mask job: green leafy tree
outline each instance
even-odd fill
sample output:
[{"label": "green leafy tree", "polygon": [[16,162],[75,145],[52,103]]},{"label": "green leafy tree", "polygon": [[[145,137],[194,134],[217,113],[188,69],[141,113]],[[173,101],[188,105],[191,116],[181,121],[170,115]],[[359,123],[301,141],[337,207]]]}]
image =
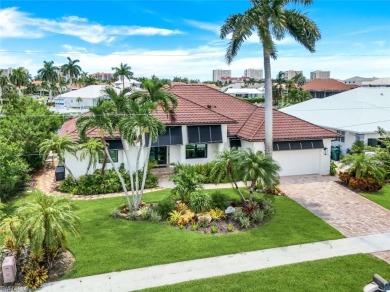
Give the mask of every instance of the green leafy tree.
[{"label": "green leafy tree", "polygon": [[226,60],[229,65],[238,53],[241,46],[253,33],[256,33],[263,48],[263,53],[265,77],[265,148],[267,154],[272,155],[272,89],[271,69],[270,58],[277,59],[277,53],[275,40],[282,40],[288,32],[293,38],[311,52],[315,52],[315,42],[320,39],[320,33],[315,23],[311,20],[303,13],[295,9],[288,9],[287,6],[291,4],[299,4],[308,5],[312,3],[312,0],[251,0],[252,6],[248,10],[241,14],[236,14],[228,17],[221,29],[220,37],[224,40],[228,35],[232,34],[226,54]]},{"label": "green leafy tree", "polygon": [[96,164],[98,163],[99,159],[100,156],[104,156],[104,147],[101,141],[97,139],[90,138],[90,139],[85,140],[87,141],[83,143],[78,146],[78,148],[80,151],[80,159],[83,160],[87,158],[88,158],[88,164],[87,169],[85,174],[86,176],[89,172],[92,165],[94,170],[95,168],[96,170]]},{"label": "green leafy tree", "polygon": [[66,75],[69,77],[69,86],[71,91],[73,79],[78,77],[82,71],[81,67],[77,64],[77,63],[81,62],[78,60],[79,59],[73,60],[69,57],[67,57],[68,63],[63,65],[61,68],[61,71]]},{"label": "green leafy tree", "polygon": [[255,152],[250,149],[246,151],[242,151],[240,157],[240,170],[243,176],[243,182],[250,182],[250,201],[252,201],[254,190],[259,187],[262,189],[272,190],[275,184],[277,184],[279,180],[278,172],[280,171],[280,166],[273,160],[271,156],[265,154],[259,151]]},{"label": "green leafy tree", "polygon": [[237,184],[240,176],[239,164],[240,158],[240,152],[237,148],[233,148],[228,150],[226,149],[219,153],[218,157],[216,160],[211,172],[211,177],[215,179],[216,183],[222,182],[224,175],[228,176],[234,187],[244,201],[245,201],[245,198]]},{"label": "green leafy tree", "polygon": [[44,140],[39,146],[39,151],[45,160],[50,152],[57,154],[58,160],[59,165],[63,165],[72,177],[74,177],[71,171],[65,162],[65,154],[66,152],[70,154],[75,155],[76,151],[76,143],[68,136],[63,136],[61,137],[53,133],[50,138]]},{"label": "green leafy tree", "polygon": [[131,67],[126,64],[120,63],[119,67],[112,67],[112,69],[114,72],[113,76],[115,79],[120,78],[120,79],[122,82],[122,90],[125,88],[124,83],[125,77],[129,79],[129,80],[132,78],[133,74],[132,70],[131,72]]},{"label": "green leafy tree", "polygon": [[67,248],[68,243],[67,239],[70,234],[77,236],[79,235],[80,218],[76,214],[77,207],[70,199],[62,197],[48,196],[39,191],[35,191],[34,195],[36,199],[17,209],[17,216],[21,219],[20,234],[21,238],[28,238],[30,248],[34,253],[39,254],[45,253],[49,258],[54,259],[55,257],[62,248]]},{"label": "green leafy tree", "polygon": [[39,69],[38,73],[42,81],[46,81],[48,83],[49,87],[49,98],[52,99],[52,89],[51,84],[57,84],[55,83],[59,80],[58,73],[60,69],[59,67],[55,66],[53,61],[44,61],[43,64],[43,68]]}]

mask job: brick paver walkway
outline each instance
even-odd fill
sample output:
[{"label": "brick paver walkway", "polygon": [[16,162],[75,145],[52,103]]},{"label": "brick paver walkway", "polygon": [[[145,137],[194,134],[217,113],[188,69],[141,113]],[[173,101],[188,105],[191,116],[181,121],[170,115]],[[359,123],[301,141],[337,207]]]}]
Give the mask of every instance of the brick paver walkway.
[{"label": "brick paver walkway", "polygon": [[[359,195],[338,183],[338,179],[335,177],[315,175],[307,175],[309,176],[281,177],[281,189],[285,194],[328,223],[338,230],[347,237],[359,236],[379,233],[390,232],[390,211],[371,201]],[[376,254],[379,257],[390,263],[390,251]]]}]

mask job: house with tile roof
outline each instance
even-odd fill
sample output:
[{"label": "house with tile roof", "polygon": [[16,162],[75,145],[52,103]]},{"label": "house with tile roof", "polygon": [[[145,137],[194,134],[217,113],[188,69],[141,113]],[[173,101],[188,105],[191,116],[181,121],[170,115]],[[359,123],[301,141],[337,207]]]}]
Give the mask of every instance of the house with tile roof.
[{"label": "house with tile roof", "polygon": [[333,146],[340,146],[342,154],[345,154],[355,141],[362,141],[366,144],[376,146],[380,137],[378,131],[378,127],[382,127],[385,131],[390,132],[390,87],[360,87],[355,89],[334,95],[324,99],[313,99],[281,109],[281,111],[288,114],[309,122],[340,133],[340,137],[331,142]]},{"label": "house with tile roof", "polygon": [[[155,160],[161,166],[177,163],[199,164],[215,160],[220,152],[231,147],[239,147],[256,151],[264,151],[265,128],[264,123],[264,108],[237,99],[227,94],[203,84],[177,84],[167,90],[177,97],[178,105],[173,115],[167,116],[162,110],[158,110],[153,114],[166,125],[166,132],[158,137],[158,141],[152,144],[151,159]],[[280,165],[282,169],[280,175],[329,174],[330,159],[329,152],[332,140],[339,136],[335,132],[307,122],[274,109],[273,120],[274,151],[273,157]],[[115,133],[114,137],[107,137],[110,148],[113,152],[114,161],[119,164],[124,163],[128,170],[128,166],[125,160],[123,151],[129,151],[129,156],[135,159],[135,148],[121,143],[119,133]],[[75,141],[79,140],[76,125],[77,118],[65,122],[58,135],[68,135]],[[87,165],[68,154],[65,159],[70,166],[74,165],[72,172],[77,176],[84,174]],[[88,137],[98,137],[97,131],[92,129],[88,132]]]},{"label": "house with tile roof", "polygon": [[300,87],[304,90],[310,92],[312,98],[323,98],[339,93],[350,90],[359,86],[352,84],[346,84],[342,82],[335,79],[330,78],[328,79],[314,79],[303,85]]}]

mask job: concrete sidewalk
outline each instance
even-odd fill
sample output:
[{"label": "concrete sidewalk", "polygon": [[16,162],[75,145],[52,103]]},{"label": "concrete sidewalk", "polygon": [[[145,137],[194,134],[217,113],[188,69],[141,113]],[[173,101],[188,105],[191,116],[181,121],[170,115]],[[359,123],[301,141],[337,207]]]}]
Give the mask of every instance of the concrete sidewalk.
[{"label": "concrete sidewalk", "polygon": [[356,237],[312,243],[270,249],[230,255],[188,261],[129,270],[55,282],[45,284],[40,291],[87,291],[91,292],[96,291],[110,291],[114,292],[129,291],[172,284],[187,281],[226,275],[242,272],[257,270],[290,264],[355,254],[362,253],[369,253],[390,250],[390,233],[379,234]]}]

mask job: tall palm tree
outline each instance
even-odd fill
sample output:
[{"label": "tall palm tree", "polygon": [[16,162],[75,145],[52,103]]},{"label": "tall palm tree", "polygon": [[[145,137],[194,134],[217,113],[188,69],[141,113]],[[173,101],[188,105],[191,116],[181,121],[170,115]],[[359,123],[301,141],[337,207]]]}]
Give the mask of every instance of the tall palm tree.
[{"label": "tall palm tree", "polygon": [[[159,134],[165,133],[165,127],[162,122],[152,115],[152,113],[155,109],[156,105],[149,101],[140,103],[135,100],[131,100],[126,106],[128,112],[132,114],[126,115],[119,121],[119,129],[122,135],[130,145],[135,144],[138,146],[137,155],[135,166],[136,179],[135,183],[133,199],[133,205],[134,209],[138,209],[142,199],[147,173],[151,145],[152,141],[156,141]],[[141,185],[139,185],[138,173],[141,169],[143,173]],[[141,153],[144,148],[144,160],[140,168],[140,161]],[[144,146],[143,139],[147,134],[149,138],[147,145]],[[136,132],[136,138],[134,141],[134,135]]]},{"label": "tall palm tree", "polygon": [[68,63],[63,65],[62,64],[61,70],[63,73],[69,77],[69,88],[71,91],[73,78],[77,78],[83,70],[81,68],[77,63],[81,62],[78,59],[74,60],[73,60],[69,57],[67,57]]},{"label": "tall palm tree", "polygon": [[306,77],[300,72],[296,74],[292,79],[299,87],[305,84],[306,82]]},{"label": "tall palm tree", "polygon": [[55,66],[53,61],[44,61],[43,66],[43,68],[39,69],[38,72],[42,81],[46,81],[48,83],[49,87],[49,99],[52,99],[52,93],[51,84],[55,83],[58,81],[59,77],[58,78],[59,67]]},{"label": "tall palm tree", "polygon": [[100,155],[104,155],[104,147],[101,141],[97,139],[90,138],[84,143],[80,144],[78,148],[80,151],[80,159],[83,160],[87,158],[89,159],[87,169],[85,174],[86,176],[89,172],[92,165],[94,170],[99,159]]},{"label": "tall palm tree", "polygon": [[84,100],[80,97],[78,97],[76,98],[76,102],[77,102],[80,109],[80,115],[81,113],[81,108],[80,103]]},{"label": "tall palm tree", "polygon": [[132,78],[133,74],[132,70],[131,72],[131,67],[126,64],[120,63],[119,67],[112,67],[112,71],[113,69],[115,71],[113,75],[113,76],[116,80],[119,76],[122,82],[122,91],[124,88],[124,79],[125,77],[129,79],[129,80]]},{"label": "tall palm tree", "polygon": [[[110,101],[103,100],[99,100],[96,106],[89,109],[91,114],[82,116],[78,119],[76,123],[81,140],[86,140],[87,136],[86,134],[89,129],[97,129],[99,134],[99,138],[104,148],[105,156],[104,161],[109,160],[120,181],[123,190],[127,201],[129,206],[131,205],[126,185],[124,180],[119,170],[113,161],[109,152],[108,145],[106,141],[106,136],[113,137],[114,133],[115,125],[117,125],[117,116],[115,110],[115,105]],[[104,165],[102,168],[102,173],[104,173]]]},{"label": "tall palm tree", "polygon": [[36,199],[17,209],[17,215],[21,218],[20,237],[27,237],[29,240],[29,246],[34,253],[39,254],[45,251],[47,257],[49,252],[49,259],[53,260],[60,249],[67,247],[67,238],[70,233],[75,236],[79,235],[80,218],[75,213],[77,206],[68,198],[52,196],[48,196],[39,191],[35,191]]},{"label": "tall palm tree", "polygon": [[246,151],[241,152],[240,163],[240,170],[243,175],[243,181],[245,182],[250,181],[250,201],[252,201],[254,191],[258,185],[259,186],[265,189],[271,190],[278,181],[279,180],[278,171],[280,170],[280,166],[273,160],[271,156],[265,154],[259,151],[255,152],[250,149]]},{"label": "tall palm tree", "polygon": [[29,76],[25,69],[22,67],[20,67],[16,69],[13,69],[11,74],[10,77],[10,81],[18,88],[18,92],[20,96],[22,95],[21,88],[21,86],[26,86],[29,80]]},{"label": "tall palm tree", "polygon": [[136,97],[141,93],[142,98],[141,102],[150,101],[154,103],[166,113],[168,114],[173,112],[177,106],[177,100],[175,96],[163,89],[166,84],[166,82],[157,78],[149,79],[144,81],[141,86],[142,88],[146,89],[147,93],[146,94],[141,92],[139,93],[135,93],[131,96]]},{"label": "tall palm tree", "polygon": [[245,198],[237,184],[238,177],[240,176],[239,165],[240,155],[240,151],[236,148],[226,149],[219,153],[218,157],[216,160],[211,172],[211,177],[215,178],[216,184],[222,181],[224,175],[226,175],[230,180],[235,189],[236,189],[242,198],[244,203]]},{"label": "tall palm tree", "polygon": [[64,166],[71,176],[73,178],[74,178],[73,174],[65,162],[65,152],[68,152],[70,154],[75,155],[76,149],[76,145],[74,141],[68,136],[64,136],[60,137],[58,135],[52,134],[50,138],[44,140],[39,146],[39,152],[41,156],[42,154],[44,161],[50,152],[57,154],[58,158],[58,164]]},{"label": "tall palm tree", "polygon": [[272,156],[272,84],[270,58],[277,59],[275,40],[280,40],[284,38],[287,32],[291,35],[307,49],[311,52],[315,52],[315,42],[320,39],[320,33],[315,23],[311,20],[303,13],[295,9],[287,9],[286,5],[298,3],[305,5],[311,4],[313,0],[251,0],[252,6],[242,14],[236,14],[231,16],[226,19],[225,23],[221,28],[220,36],[223,40],[232,33],[232,37],[229,43],[226,54],[226,60],[229,65],[238,53],[241,46],[253,33],[256,33],[263,48],[263,53],[265,77],[265,149],[267,154]]}]

